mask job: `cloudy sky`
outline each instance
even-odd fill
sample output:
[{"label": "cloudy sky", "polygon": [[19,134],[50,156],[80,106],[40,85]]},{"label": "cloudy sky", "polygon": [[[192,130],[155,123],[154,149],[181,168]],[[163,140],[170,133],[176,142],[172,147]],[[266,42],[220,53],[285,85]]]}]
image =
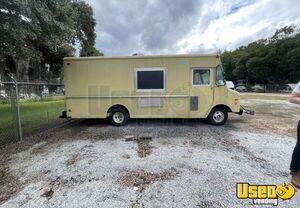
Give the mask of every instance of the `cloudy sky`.
[{"label": "cloudy sky", "polygon": [[133,53],[154,54],[204,53],[208,53],[215,52],[219,50],[231,50],[255,40],[270,37],[277,29],[287,25],[294,24],[300,27],[300,4],[299,0],[85,0],[94,8],[94,13],[97,23],[97,35],[96,48],[102,51],[106,55],[129,55]]}]

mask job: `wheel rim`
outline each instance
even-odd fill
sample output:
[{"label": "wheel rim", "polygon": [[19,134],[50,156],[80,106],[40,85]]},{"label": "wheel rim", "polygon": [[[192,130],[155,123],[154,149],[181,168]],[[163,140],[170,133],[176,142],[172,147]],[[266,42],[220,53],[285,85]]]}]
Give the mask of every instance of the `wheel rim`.
[{"label": "wheel rim", "polygon": [[123,122],[125,118],[124,114],[120,112],[116,112],[115,114],[114,112],[113,119],[114,122],[119,124]]},{"label": "wheel rim", "polygon": [[217,111],[213,114],[213,118],[215,122],[220,123],[225,119],[225,114],[221,111]]}]

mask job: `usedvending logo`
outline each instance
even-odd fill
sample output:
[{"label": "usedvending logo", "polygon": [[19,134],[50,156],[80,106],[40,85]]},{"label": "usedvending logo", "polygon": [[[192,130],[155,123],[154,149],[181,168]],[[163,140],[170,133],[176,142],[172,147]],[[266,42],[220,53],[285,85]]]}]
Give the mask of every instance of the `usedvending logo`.
[{"label": "usedvending logo", "polygon": [[248,183],[237,183],[236,190],[236,194],[238,199],[252,199],[254,205],[270,205],[277,206],[278,204],[278,199],[287,200],[291,199],[295,194],[295,189],[291,184],[287,183],[285,183],[281,185],[275,186],[277,185],[251,185]]}]

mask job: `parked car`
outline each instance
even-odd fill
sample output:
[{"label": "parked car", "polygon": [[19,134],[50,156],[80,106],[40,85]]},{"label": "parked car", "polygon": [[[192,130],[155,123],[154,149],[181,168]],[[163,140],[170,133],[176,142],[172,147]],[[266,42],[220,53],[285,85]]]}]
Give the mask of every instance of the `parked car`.
[{"label": "parked car", "polygon": [[239,86],[235,88],[236,91],[241,92],[246,92],[247,90],[248,89],[244,86]]},{"label": "parked car", "polygon": [[253,92],[265,92],[265,87],[261,85],[257,84],[253,86],[252,89]]},{"label": "parked car", "polygon": [[235,86],[233,82],[231,81],[226,81],[226,86],[227,84],[228,89],[230,89],[234,90],[235,88]]},{"label": "parked car", "polygon": [[290,84],[288,84],[284,86],[283,89],[279,90],[279,92],[288,93],[292,92],[293,90],[293,89]]},{"label": "parked car", "polygon": [[246,86],[246,80],[237,80],[237,82],[236,86]]}]

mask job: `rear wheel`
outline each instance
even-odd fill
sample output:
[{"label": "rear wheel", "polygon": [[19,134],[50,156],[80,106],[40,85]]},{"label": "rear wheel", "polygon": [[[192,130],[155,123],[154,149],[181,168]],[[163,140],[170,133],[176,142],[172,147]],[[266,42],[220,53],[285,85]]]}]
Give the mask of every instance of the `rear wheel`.
[{"label": "rear wheel", "polygon": [[219,107],[215,108],[210,112],[210,113],[208,117],[209,122],[213,125],[219,126],[225,124],[228,118],[228,113],[226,109]]},{"label": "rear wheel", "polygon": [[127,124],[128,122],[129,116],[127,112],[127,111],[122,108],[116,108],[112,110],[109,115],[109,120],[110,124],[114,125],[115,126],[123,126]]}]

